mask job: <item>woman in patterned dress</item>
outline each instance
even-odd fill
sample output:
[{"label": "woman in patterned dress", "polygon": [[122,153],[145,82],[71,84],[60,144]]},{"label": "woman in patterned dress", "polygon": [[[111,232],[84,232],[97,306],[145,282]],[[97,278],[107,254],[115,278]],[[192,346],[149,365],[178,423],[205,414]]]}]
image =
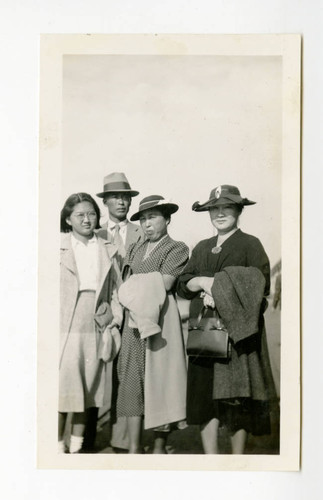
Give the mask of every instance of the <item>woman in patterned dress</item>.
[{"label": "woman in patterned dress", "polygon": [[121,287],[119,293],[120,302],[126,307],[126,313],[118,364],[119,385],[117,403],[117,415],[126,417],[129,437],[129,453],[142,453],[141,435],[143,420],[146,428],[153,428],[155,432],[154,453],[165,453],[166,438],[171,425],[184,421],[186,417],[186,362],[180,317],[174,295],[177,279],[188,260],[188,247],[182,242],[175,241],[169,237],[167,230],[172,214],[178,210],[178,206],[165,200],[162,196],[155,195],[144,198],[140,203],[139,211],[131,217],[132,221],[139,220],[146,237],[145,241],[136,243],[129,248],[124,263],[124,271],[130,276]]},{"label": "woman in patterned dress", "polygon": [[218,232],[216,236],[199,242],[193,250],[191,257],[178,281],[177,293],[182,297],[191,300],[190,311],[190,318],[197,318],[203,304],[211,309],[216,308],[226,326],[233,345],[231,359],[227,362],[205,357],[189,357],[187,391],[187,424],[200,424],[202,442],[205,453],[218,453],[218,445],[217,438],[219,425],[225,425],[231,436],[232,453],[240,454],[244,452],[248,433],[259,435],[270,433],[269,402],[275,400],[275,392],[268,355],[263,314],[267,306],[265,296],[269,294],[270,280],[270,271],[269,260],[261,243],[256,237],[243,233],[238,227],[238,220],[244,206],[256,203],[241,197],[237,186],[222,185],[212,190],[208,201],[203,204],[195,203],[192,208],[196,212],[209,211],[211,222]]}]

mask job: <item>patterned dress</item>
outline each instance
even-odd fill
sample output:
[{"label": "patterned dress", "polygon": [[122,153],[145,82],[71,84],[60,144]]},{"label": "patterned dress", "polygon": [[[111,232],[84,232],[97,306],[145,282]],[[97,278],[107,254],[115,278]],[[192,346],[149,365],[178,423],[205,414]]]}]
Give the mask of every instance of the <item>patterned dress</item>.
[{"label": "patterned dress", "polygon": [[[144,416],[144,391],[145,359],[146,341],[141,339],[138,329],[128,327],[128,314],[126,311],[125,325],[123,329],[121,349],[119,354],[118,367],[118,373],[119,383],[117,405],[117,416]],[[129,266],[132,274],[144,274],[157,271],[163,274],[170,275],[177,278],[180,274],[188,260],[188,247],[182,242],[173,241],[167,234],[157,244],[149,254],[145,257],[148,245],[148,241],[140,242],[135,244],[130,247],[125,258],[124,269]]]}]

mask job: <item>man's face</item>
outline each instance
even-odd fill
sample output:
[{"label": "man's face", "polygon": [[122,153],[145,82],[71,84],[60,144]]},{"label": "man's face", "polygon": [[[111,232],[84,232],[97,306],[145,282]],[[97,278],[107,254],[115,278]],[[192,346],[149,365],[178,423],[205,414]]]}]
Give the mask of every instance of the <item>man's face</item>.
[{"label": "man's face", "polygon": [[131,199],[130,195],[124,193],[117,192],[111,193],[106,195],[104,199],[104,203],[107,207],[109,211],[109,215],[111,220],[115,222],[120,222],[126,219],[131,203]]}]

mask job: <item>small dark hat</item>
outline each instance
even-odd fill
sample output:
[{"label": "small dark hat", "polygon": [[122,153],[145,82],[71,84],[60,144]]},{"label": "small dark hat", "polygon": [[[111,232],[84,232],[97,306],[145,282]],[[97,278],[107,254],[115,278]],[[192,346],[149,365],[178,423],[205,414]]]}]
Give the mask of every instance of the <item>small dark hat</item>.
[{"label": "small dark hat", "polygon": [[227,185],[220,185],[212,190],[210,194],[209,200],[204,203],[195,202],[192,207],[192,210],[197,212],[206,211],[213,207],[226,204],[236,204],[244,206],[251,205],[255,204],[256,202],[241,197],[239,189],[235,186]]},{"label": "small dark hat", "polygon": [[137,196],[139,192],[131,189],[130,185],[124,173],[114,172],[104,177],[104,181],[103,192],[97,194],[98,197],[103,198],[108,194],[118,192],[128,194],[132,197]]},{"label": "small dark hat", "polygon": [[139,220],[140,214],[146,210],[153,208],[162,208],[162,207],[166,208],[168,213],[172,214],[178,211],[178,205],[173,203],[159,195],[151,195],[142,199],[139,205],[139,210],[129,218],[133,221]]}]

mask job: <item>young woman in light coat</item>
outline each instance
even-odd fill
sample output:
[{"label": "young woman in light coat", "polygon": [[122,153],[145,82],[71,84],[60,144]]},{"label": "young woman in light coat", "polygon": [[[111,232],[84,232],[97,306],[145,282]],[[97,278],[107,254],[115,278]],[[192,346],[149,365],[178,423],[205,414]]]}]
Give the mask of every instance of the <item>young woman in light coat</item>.
[{"label": "young woman in light coat", "polygon": [[86,420],[86,409],[92,407],[100,407],[108,403],[107,399],[111,394],[106,385],[111,383],[112,360],[118,348],[118,329],[122,322],[122,309],[116,296],[120,278],[120,273],[115,257],[117,249],[110,243],[95,235],[94,230],[98,228],[100,214],[98,206],[92,197],[84,192],[70,195],[61,212],[61,248],[60,271],[61,282],[60,297],[61,301],[60,312],[61,321],[60,330],[59,404],[58,437],[60,453],[65,451],[64,435],[67,413],[73,413],[70,443],[70,453],[81,452]]}]

